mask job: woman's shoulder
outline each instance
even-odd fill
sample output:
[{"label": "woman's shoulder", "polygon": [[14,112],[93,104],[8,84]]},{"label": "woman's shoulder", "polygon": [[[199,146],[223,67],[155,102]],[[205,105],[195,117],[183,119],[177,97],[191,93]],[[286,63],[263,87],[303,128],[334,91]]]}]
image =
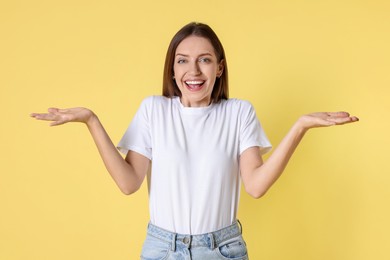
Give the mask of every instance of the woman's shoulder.
[{"label": "woman's shoulder", "polygon": [[144,98],[142,102],[142,105],[146,105],[146,106],[159,104],[163,105],[172,102],[172,98],[164,97],[166,96],[156,95],[152,95]]},{"label": "woman's shoulder", "polygon": [[227,107],[230,107],[234,109],[251,109],[253,106],[251,102],[247,100],[235,98],[228,98],[230,99],[222,100],[221,104]]}]

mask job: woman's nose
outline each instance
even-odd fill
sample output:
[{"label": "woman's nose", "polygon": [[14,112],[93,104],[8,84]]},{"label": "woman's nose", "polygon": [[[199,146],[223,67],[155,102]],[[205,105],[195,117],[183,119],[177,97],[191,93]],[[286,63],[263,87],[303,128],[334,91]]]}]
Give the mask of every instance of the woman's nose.
[{"label": "woman's nose", "polygon": [[193,61],[195,62],[191,62],[190,68],[190,72],[195,75],[199,75],[201,72],[199,65],[197,61]]}]

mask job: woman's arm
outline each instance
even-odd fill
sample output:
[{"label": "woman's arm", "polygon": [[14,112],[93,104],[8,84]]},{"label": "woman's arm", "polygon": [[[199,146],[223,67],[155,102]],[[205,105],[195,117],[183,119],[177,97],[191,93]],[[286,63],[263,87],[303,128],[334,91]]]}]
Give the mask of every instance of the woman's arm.
[{"label": "woman's arm", "polygon": [[34,113],[30,115],[39,120],[45,120],[52,121],[51,126],[61,125],[68,122],[81,122],[86,124],[91,134],[100,154],[107,169],[110,174],[122,192],[128,195],[133,193],[139,189],[150,166],[150,160],[147,158],[135,152],[129,151],[125,160],[120,154],[113,143],[96,115],[91,110],[84,108],[76,108],[64,109],[50,108],[47,113]]},{"label": "woman's arm", "polygon": [[358,117],[351,117],[347,112],[339,112],[335,113],[315,113],[302,116],[293,126],[266,162],[263,163],[258,147],[253,147],[244,151],[240,157],[240,167],[241,175],[246,191],[255,198],[259,198],[264,195],[267,191],[283,172],[296,148],[307,131],[312,128],[339,125],[358,121]]}]

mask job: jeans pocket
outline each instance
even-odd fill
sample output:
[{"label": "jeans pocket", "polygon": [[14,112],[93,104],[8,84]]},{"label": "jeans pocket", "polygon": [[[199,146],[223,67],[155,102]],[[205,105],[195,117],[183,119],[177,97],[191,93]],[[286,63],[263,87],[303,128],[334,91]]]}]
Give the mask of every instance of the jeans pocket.
[{"label": "jeans pocket", "polygon": [[142,248],[141,259],[144,260],[163,260],[167,258],[170,252],[171,247],[170,243],[160,239],[148,234],[146,238]]},{"label": "jeans pocket", "polygon": [[218,248],[217,248],[219,253],[223,258],[221,259],[232,259],[241,260],[248,259],[247,252],[247,248],[242,236],[238,236],[238,237],[220,244]]}]

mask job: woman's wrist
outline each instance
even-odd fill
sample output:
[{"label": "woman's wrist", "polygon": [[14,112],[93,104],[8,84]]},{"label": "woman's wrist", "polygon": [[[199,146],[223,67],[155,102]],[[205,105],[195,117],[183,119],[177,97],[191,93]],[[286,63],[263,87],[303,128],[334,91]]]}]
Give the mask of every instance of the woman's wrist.
[{"label": "woman's wrist", "polygon": [[311,128],[307,126],[307,122],[306,121],[305,116],[301,116],[295,123],[293,126],[293,129],[299,134],[303,135]]},{"label": "woman's wrist", "polygon": [[93,111],[89,110],[88,110],[90,114],[87,118],[85,122],[84,122],[88,127],[89,128],[90,128],[97,124],[98,122],[99,124],[99,120],[97,116]]}]

